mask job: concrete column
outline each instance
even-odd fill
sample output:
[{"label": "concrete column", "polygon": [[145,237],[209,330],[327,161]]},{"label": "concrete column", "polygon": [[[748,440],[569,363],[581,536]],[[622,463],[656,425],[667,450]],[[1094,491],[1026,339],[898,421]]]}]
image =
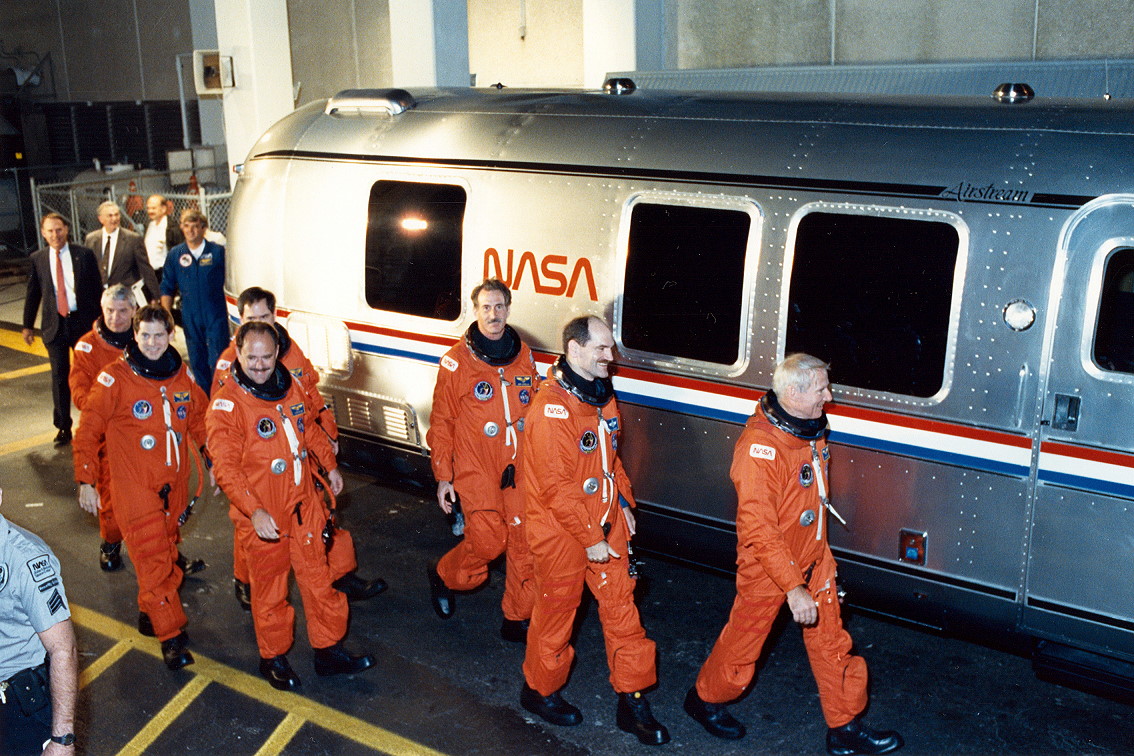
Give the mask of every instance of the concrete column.
[{"label": "concrete column", "polygon": [[432,86],[469,87],[468,21],[467,0],[389,0],[392,71],[392,79],[395,87]]},{"label": "concrete column", "polygon": [[583,87],[588,88],[601,88],[608,71],[632,70],[636,68],[636,43],[635,0],[582,0],[583,14]]},{"label": "concrete column", "polygon": [[[216,49],[218,44],[214,0],[189,0],[189,11],[193,43],[193,49]],[[225,145],[223,109],[222,99],[216,97],[198,97],[198,109],[201,133],[201,143],[205,145]],[[193,88],[191,64],[186,60],[183,72],[185,86],[187,93],[191,93]]]},{"label": "concrete column", "polygon": [[223,103],[229,165],[242,164],[252,146],[272,124],[294,109],[290,45],[286,0],[215,0],[218,49],[221,56],[232,56],[235,88],[224,91]]}]

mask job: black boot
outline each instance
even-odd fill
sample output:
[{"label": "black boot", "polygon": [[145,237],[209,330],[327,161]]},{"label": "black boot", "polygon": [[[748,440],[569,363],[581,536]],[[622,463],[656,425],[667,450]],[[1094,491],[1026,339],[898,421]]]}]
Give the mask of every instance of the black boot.
[{"label": "black boot", "polygon": [[138,621],[138,630],[141,635],[148,637],[156,637],[156,633],[154,629],[151,621],[148,615],[143,612],[139,612]]},{"label": "black boot", "polygon": [[432,565],[427,568],[427,573],[430,589],[431,602],[434,610],[441,619],[449,619],[455,614],[455,597],[451,589],[447,587],[437,572],[436,565]]},{"label": "black boot", "polygon": [[333,588],[345,594],[350,601],[365,600],[378,595],[387,589],[387,583],[381,578],[367,581],[359,577],[356,572],[352,571],[335,580],[332,584]]},{"label": "black boot", "polygon": [[177,566],[182,570],[184,576],[192,575],[205,569],[208,565],[201,559],[194,559],[190,560],[178,551],[178,556],[176,562]]},{"label": "black boot", "polygon": [[101,543],[99,558],[100,566],[103,571],[111,572],[121,569],[123,565],[121,553],[121,541],[110,543],[105,541]]},{"label": "black boot", "polygon": [[330,676],[342,674],[354,674],[365,670],[375,665],[375,658],[371,654],[353,655],[344,650],[341,641],[331,646],[321,649],[314,649],[314,666],[316,674],[320,676]]},{"label": "black boot", "polygon": [[746,733],[746,727],[733,717],[729,712],[726,705],[706,702],[699,697],[695,687],[691,687],[686,696],[683,707],[688,714],[705,728],[711,734],[722,739],[742,739]]},{"label": "black boot", "polygon": [[643,745],[660,745],[668,743],[670,739],[667,729],[657,721],[652,714],[650,706],[646,698],[639,692],[632,693],[619,693],[616,716],[617,727],[622,730],[636,736]]},{"label": "black boot", "polygon": [[580,724],[583,718],[580,711],[575,707],[564,700],[557,691],[545,697],[528,686],[526,681],[521,690],[520,702],[523,707],[551,724],[559,726],[574,726]]},{"label": "black boot", "polygon": [[905,744],[901,735],[894,731],[877,731],[867,727],[857,717],[849,723],[841,727],[828,729],[826,743],[827,751],[835,756],[851,756],[855,754],[883,754],[898,750]]},{"label": "black boot", "polygon": [[530,620],[511,620],[504,618],[500,630],[500,635],[503,640],[515,643],[526,643]]},{"label": "black boot", "polygon": [[291,667],[285,655],[279,655],[269,659],[261,659],[259,669],[262,676],[268,680],[272,687],[282,691],[295,691],[301,686],[301,680]]},{"label": "black boot", "polygon": [[160,643],[163,659],[167,667],[171,670],[177,670],[194,663],[194,659],[188,648],[189,636],[184,630],[176,636]]},{"label": "black boot", "polygon": [[247,611],[251,611],[251,590],[250,583],[241,581],[234,577],[233,581],[234,585],[234,592],[236,599],[243,610]]}]

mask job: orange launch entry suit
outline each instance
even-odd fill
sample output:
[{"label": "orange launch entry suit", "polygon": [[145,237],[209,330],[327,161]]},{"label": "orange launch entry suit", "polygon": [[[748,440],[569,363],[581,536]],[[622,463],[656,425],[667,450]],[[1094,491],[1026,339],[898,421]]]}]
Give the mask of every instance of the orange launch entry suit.
[{"label": "orange launch entry suit", "polygon": [[196,446],[205,440],[204,418],[207,398],[191,377],[176,350],[171,347],[156,361],[147,360],[133,342],[127,345],[122,356],[99,373],[84,404],[81,422],[72,444],[76,482],[97,485],[102,447],[109,461],[110,487],[116,517],[137,575],[139,609],[150,617],[157,638],[163,641],[178,635],[187,622],[178,594],[183,575],[176,563],[180,538],[179,518],[187,506],[190,467],[190,438]]},{"label": "orange launch entry suit", "polygon": [[[588,397],[573,391],[562,377],[562,357],[541,386],[528,415],[526,456],[521,488],[525,497],[528,537],[535,568],[536,600],[528,635],[523,671],[529,687],[546,697],[565,686],[575,652],[569,642],[584,583],[596,598],[605,641],[611,684],[618,694],[645,690],[656,682],[656,648],[645,635],[633,597],[635,581],[628,573],[629,530],[620,502],[635,506],[630,483],[618,455],[621,421],[616,400],[608,387],[605,397]],[[587,561],[586,549],[604,540],[603,525],[611,525],[607,541],[611,550],[619,555],[602,564]]]},{"label": "orange launch entry suit", "polygon": [[[132,330],[119,334],[109,331],[100,317],[95,323],[92,330],[79,339],[74,348],[74,355],[69,376],[69,384],[74,405],[82,412],[88,396],[99,373],[112,362],[121,357],[124,345],[132,339]],[[122,534],[114,517],[113,498],[110,488],[110,468],[104,447],[99,454],[100,467],[96,486],[100,499],[100,508],[98,513],[100,534],[103,541],[116,544],[122,540]]]},{"label": "orange launch entry suit", "polygon": [[[218,483],[230,499],[237,539],[242,540],[251,582],[252,613],[260,655],[264,660],[287,653],[293,643],[295,611],[288,601],[288,575],[293,568],[305,609],[309,642],[315,649],[331,647],[347,634],[348,609],[346,596],[330,586],[343,551],[333,545],[346,540],[338,530],[329,550],[321,538],[329,513],[313,482],[314,465],[320,464],[329,472],[337,467],[327,434],[312,427],[313,410],[306,405],[307,394],[280,363],[264,386],[253,384],[234,363],[232,375],[212,398],[206,420],[210,450]],[[275,540],[265,540],[254,531],[251,516],[261,507],[273,517],[281,536]]]},{"label": "orange launch entry suit", "polygon": [[[333,413],[318,389],[319,373],[282,325],[275,323],[274,327],[280,339],[279,353],[277,359],[299,384],[306,394],[307,405],[311,408],[317,424],[333,440],[337,440],[338,428]],[[220,388],[231,376],[231,369],[237,358],[235,343],[230,342],[215,365],[210,395],[215,396]],[[246,556],[241,539],[234,536],[233,545],[233,567],[234,577],[245,584],[250,582]],[[349,531],[339,530],[336,536],[336,545],[340,550],[339,556],[345,557],[349,550],[349,567],[340,574],[335,574],[336,578],[356,569],[353,543]],[[240,515],[230,504],[230,518],[235,522]]]},{"label": "orange launch entry suit", "polygon": [[[431,465],[437,482],[451,481],[459,497],[465,520],[464,538],[437,563],[437,572],[451,590],[471,590],[486,582],[489,563],[506,550],[506,575],[502,611],[507,620],[527,620],[531,615],[535,587],[525,533],[522,495],[516,486],[523,466],[521,451],[526,443],[525,422],[540,379],[530,350],[510,326],[506,327],[518,348],[513,356],[494,360],[474,350],[472,330],[478,327],[474,322],[465,337],[442,357],[433,396],[431,426],[426,438],[431,448]],[[502,486],[502,476],[509,465],[514,465],[515,485]]]},{"label": "orange launch entry suit", "polygon": [[836,582],[836,565],[827,542],[828,517],[820,493],[827,490],[827,469],[829,460],[824,417],[821,431],[811,440],[793,434],[791,425],[779,420],[785,413],[764,396],[735,445],[731,474],[738,496],[737,524],[738,542],[737,594],[728,620],[696,680],[697,693],[705,702],[726,703],[739,697],[752,680],[756,662],[773,623],[790,590],[803,584],[818,604],[818,622],[801,630],[819,692],[824,718],[830,728],[845,726],[866,708],[868,671],[864,659],[851,654],[852,642],[841,621]]}]

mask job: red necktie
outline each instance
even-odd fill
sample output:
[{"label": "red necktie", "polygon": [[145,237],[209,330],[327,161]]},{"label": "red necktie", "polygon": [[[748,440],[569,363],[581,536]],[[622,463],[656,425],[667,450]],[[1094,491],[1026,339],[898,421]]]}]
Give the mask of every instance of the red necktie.
[{"label": "red necktie", "polygon": [[57,282],[56,289],[57,309],[61,317],[67,317],[70,312],[66,290],[66,285],[61,257],[61,249],[56,254],[55,266]]}]

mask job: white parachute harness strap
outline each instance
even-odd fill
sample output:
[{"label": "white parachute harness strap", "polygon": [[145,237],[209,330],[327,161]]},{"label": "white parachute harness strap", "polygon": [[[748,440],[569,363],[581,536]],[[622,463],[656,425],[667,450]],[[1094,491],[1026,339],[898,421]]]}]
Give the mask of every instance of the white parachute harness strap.
[{"label": "white parachute harness strap", "polygon": [[178,441],[177,434],[172,427],[172,410],[165,386],[161,386],[160,391],[162,399],[162,403],[163,417],[166,428],[166,466],[172,466],[172,459],[175,457],[178,471],[180,468],[180,451]]},{"label": "white parachute harness strap", "polygon": [[294,427],[291,421],[284,411],[282,405],[277,404],[276,408],[281,418],[281,424],[288,442],[292,456],[293,472],[295,486],[299,486],[302,480],[302,461],[300,457],[299,441]]},{"label": "white parachute harness strap", "polygon": [[[813,467],[818,489],[819,498],[823,509],[829,511],[844,527],[848,527],[846,522],[834,508],[827,495],[825,475],[823,469],[815,440],[810,442]],[[824,514],[822,510],[819,515],[816,540],[821,540],[823,531]]]},{"label": "white parachute harness strap", "polygon": [[515,461],[518,449],[518,437],[511,418],[507,389],[511,384],[505,378],[505,372],[503,367],[498,368],[500,382],[500,391],[503,403],[505,424],[505,446],[511,446],[513,450],[512,459]]},{"label": "white parachute harness strap", "polygon": [[608,445],[610,437],[608,425],[603,417],[602,408],[597,409],[599,443],[603,473],[602,502],[608,505],[607,509],[602,518],[600,524],[605,524],[611,510],[611,504],[614,500],[614,493],[615,487],[614,474],[611,469]]}]

